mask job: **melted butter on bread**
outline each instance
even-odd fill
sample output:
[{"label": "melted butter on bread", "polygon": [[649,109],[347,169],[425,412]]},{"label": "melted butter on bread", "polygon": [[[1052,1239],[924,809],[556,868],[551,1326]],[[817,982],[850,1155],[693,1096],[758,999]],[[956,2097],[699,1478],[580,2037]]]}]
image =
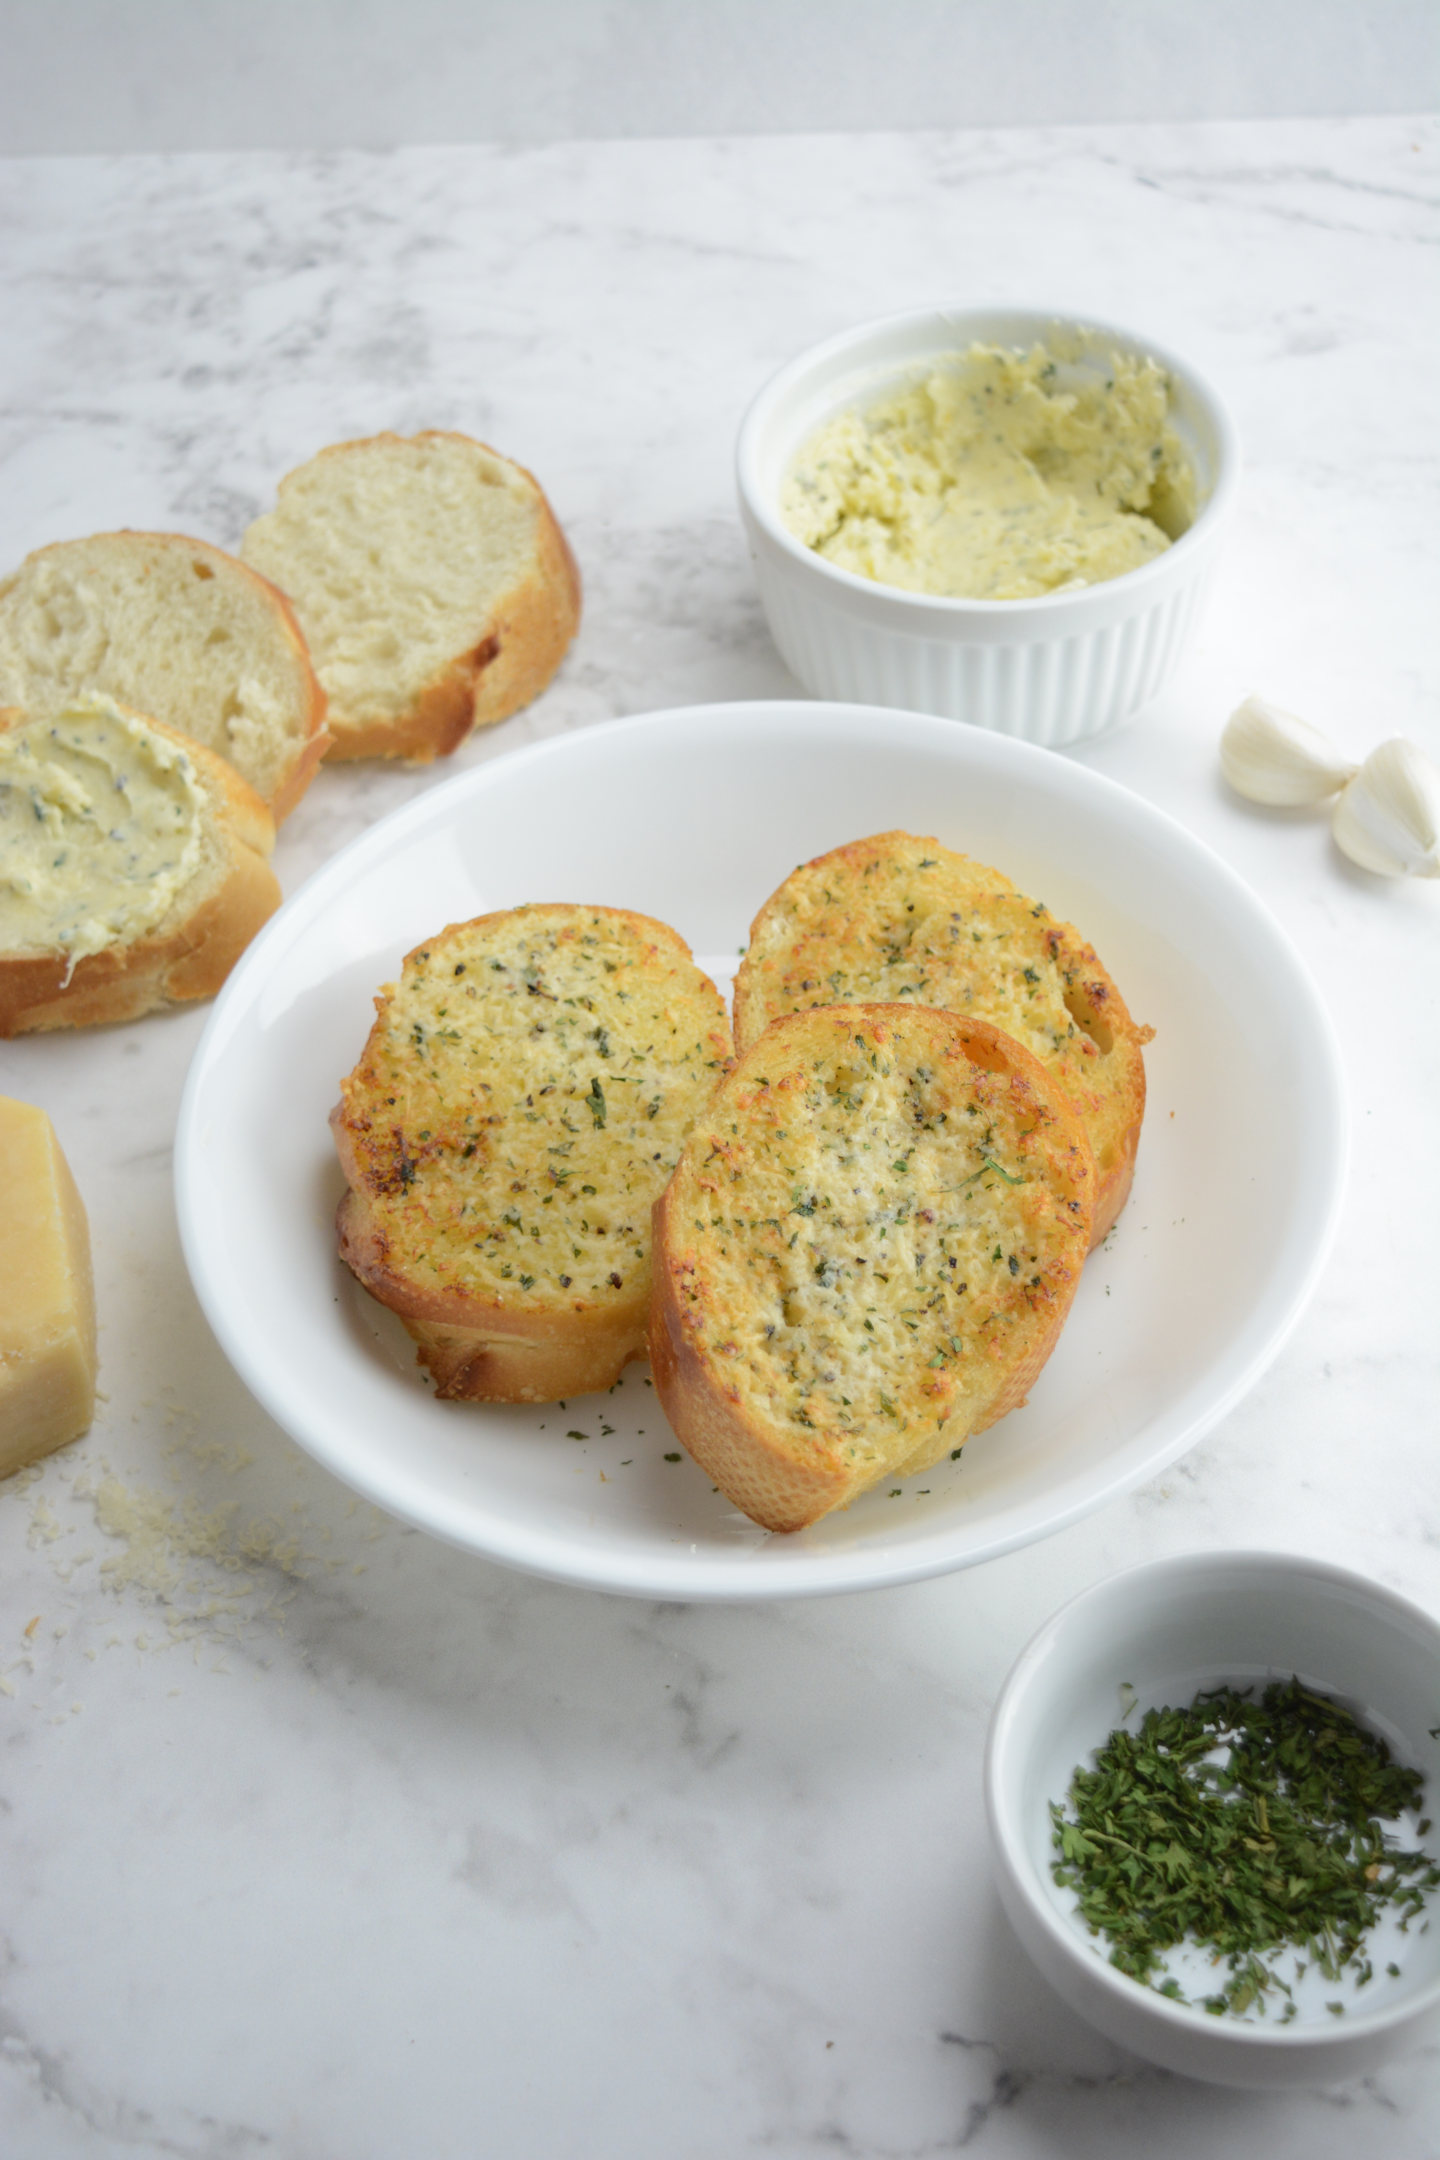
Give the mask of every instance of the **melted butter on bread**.
[{"label": "melted butter on bread", "polygon": [[798,868],[772,895],[755,919],[735,987],[735,1034],[743,1054],[781,1013],[832,1003],[912,1002],[979,1016],[1001,1027],[1034,1054],[1069,1095],[1087,1127],[1098,1175],[1093,1237],[1098,1241],[1114,1222],[1129,1192],[1145,1103],[1144,1045],[1154,1031],[1134,1023],[1115,984],[1087,940],[1038,901],[1018,892],[1005,874],[944,847],[936,839],[892,831],[851,843]]},{"label": "melted butter on bread", "polygon": [[612,1383],[626,1359],[643,1353],[650,1284],[650,1211],[731,1056],[724,1004],[675,931],[649,918],[617,909],[535,905],[452,926],[408,955],[399,984],[382,989],[370,1038],[331,1121],[350,1191],[340,1210],[341,1255],[371,1292],[401,1315],[445,1393],[500,1400],[545,1400]]},{"label": "melted butter on bread", "polygon": [[159,924],[200,865],[205,800],[189,754],[140,716],[124,713],[111,698],[96,692],[69,702],[58,715],[0,732],[0,950],[18,953],[62,950],[71,969],[83,958],[142,937]]},{"label": "melted butter on bread", "polygon": [[729,1498],[768,1529],[792,1530],[849,1501],[884,1477],[922,1470],[1020,1403],[1054,1345],[1080,1277],[1091,1228],[1094,1176],[1088,1140],[1068,1101],[1026,1049],[988,1023],[926,1008],[833,1006],[780,1018],[740,1062],[693,1133],[656,1214],[656,1295],[650,1347],[658,1391],[676,1432]]}]

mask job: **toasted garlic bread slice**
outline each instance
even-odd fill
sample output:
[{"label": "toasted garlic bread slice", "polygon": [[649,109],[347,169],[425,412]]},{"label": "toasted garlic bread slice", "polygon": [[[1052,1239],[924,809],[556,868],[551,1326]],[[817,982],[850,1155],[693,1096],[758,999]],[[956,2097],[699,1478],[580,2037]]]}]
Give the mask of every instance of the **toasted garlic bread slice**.
[{"label": "toasted garlic bread slice", "polygon": [[1079,932],[1015,889],[1004,874],[945,848],[934,839],[890,831],[841,847],[795,870],[757,914],[734,988],[736,1050],[743,1054],[782,1013],[831,1002],[911,1001],[989,1019],[1023,1044],[1070,1095],[1091,1140],[1097,1175],[1093,1238],[1097,1244],[1116,1221],[1130,1191],[1145,1105],[1143,1047],[1155,1031],[1134,1023],[1114,982]]},{"label": "toasted garlic bread slice", "polygon": [[41,719],[13,710],[0,711],[0,1036],[130,1020],[157,1008],[214,995],[253,936],[280,904],[281,890],[268,862],[275,836],[271,813],[228,763],[181,733],[92,693]]},{"label": "toasted garlic bread slice", "polygon": [[400,981],[376,997],[377,1022],[330,1122],[350,1189],[339,1209],[340,1254],[367,1290],[401,1316],[444,1397],[502,1401],[548,1401],[611,1385],[627,1360],[644,1354],[650,1283],[650,1213],[697,1115],[705,1108],[732,1056],[724,1003],[677,933],[655,920],[622,910],[555,905],[519,908],[450,927],[406,956]]},{"label": "toasted garlic bread slice", "polygon": [[397,757],[423,762],[453,751],[473,727],[497,723],[536,698],[552,678],[579,624],[581,596],[577,566],[540,485],[527,470],[462,434],[428,430],[408,439],[390,433],[332,446],[281,480],[277,508],[250,525],[241,543],[241,556],[291,596],[329,699],[330,759]]},{"label": "toasted garlic bread slice", "polygon": [[740,1061],[688,1139],[675,1175],[656,1208],[651,1358],[655,1384],[676,1433],[724,1494],[768,1530],[798,1530],[884,1479],[922,1471],[1021,1403],[1055,1345],[1078,1284],[1091,1233],[1094,1178],[1089,1140],[1067,1097],[1030,1053],[990,1023],[913,1005],[832,1006],[780,1018]]},{"label": "toasted garlic bread slice", "polygon": [[74,697],[96,690],[183,733],[232,764],[281,822],[309,786],[325,748],[325,699],[290,604],[264,577],[221,550],[185,536],[126,531],[61,542],[38,550],[0,584],[0,705],[12,704],[39,718],[55,714]]}]

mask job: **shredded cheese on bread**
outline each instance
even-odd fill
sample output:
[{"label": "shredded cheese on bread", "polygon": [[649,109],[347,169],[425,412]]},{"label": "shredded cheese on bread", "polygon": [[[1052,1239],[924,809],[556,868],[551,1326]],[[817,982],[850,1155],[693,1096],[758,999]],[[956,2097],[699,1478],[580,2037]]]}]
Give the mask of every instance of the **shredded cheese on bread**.
[{"label": "shredded cheese on bread", "polygon": [[331,1121],[350,1188],[340,1215],[342,1255],[362,1282],[406,1321],[443,1395],[500,1400],[548,1400],[611,1384],[628,1358],[643,1354],[650,1285],[650,1213],[690,1129],[731,1060],[724,1004],[675,931],[647,917],[615,909],[536,905],[452,926],[408,955],[400,980],[377,997],[377,1023]]},{"label": "shredded cheese on bread", "polygon": [[1117,1218],[1130,1190],[1145,1104],[1144,1046],[1154,1031],[1137,1025],[1091,945],[1069,924],[1051,917],[1044,904],[1019,893],[1006,875],[926,839],[893,830],[841,847],[798,868],[773,894],[755,919],[735,988],[735,1042],[743,1054],[782,1013],[835,1002],[913,1002],[988,1019],[1021,1042],[1065,1089],[1087,1126],[1098,1176],[1093,1235],[1097,1243]]},{"label": "shredded cheese on bread", "polygon": [[657,1389],[678,1436],[736,1505],[772,1530],[795,1530],[885,1478],[924,1469],[1017,1405],[1050,1353],[1074,1295],[1090,1236],[1095,1178],[1088,1139],[1067,1098],[1028,1051],[989,1023],[926,1008],[833,1006],[782,1017],[741,1060],[694,1131],[656,1214],[656,1293],[650,1348]]}]

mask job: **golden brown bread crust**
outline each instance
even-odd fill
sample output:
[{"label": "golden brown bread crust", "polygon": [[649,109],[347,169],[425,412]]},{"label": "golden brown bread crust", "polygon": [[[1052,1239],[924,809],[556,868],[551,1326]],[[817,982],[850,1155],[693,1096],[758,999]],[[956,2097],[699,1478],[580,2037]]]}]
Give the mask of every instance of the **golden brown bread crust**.
[{"label": "golden brown bread crust", "polygon": [[[399,1315],[418,1348],[418,1359],[431,1373],[441,1399],[504,1402],[542,1402],[567,1399],[614,1385],[626,1363],[644,1354],[649,1285],[622,1296],[609,1308],[578,1303],[569,1313],[507,1308],[461,1292],[427,1293],[391,1257],[388,1230],[353,1187],[342,1199],[337,1214],[340,1257],[371,1295]],[[344,1127],[343,1104],[331,1113],[331,1126],[347,1177],[358,1164]]]},{"label": "golden brown bread crust", "polygon": [[551,1401],[613,1385],[626,1361],[644,1354],[649,1302],[649,1210],[692,1123],[731,1058],[723,1001],[670,927],[627,910],[552,906],[509,910],[450,927],[408,954],[400,982],[376,998],[376,1026],[330,1120],[348,1189],[337,1216],[341,1257],[369,1292],[400,1315],[443,1397],[493,1401]]},{"label": "golden brown bread crust", "polygon": [[1098,1181],[1092,1238],[1097,1245],[1118,1218],[1131,1189],[1147,1094],[1142,1050],[1154,1030],[1135,1024],[1113,979],[1079,932],[1018,891],[1004,874],[950,850],[934,839],[892,830],[842,846],[799,867],[774,893],[755,918],[734,988],[736,1049],[743,1055],[778,1015],[840,999],[863,1001],[903,998],[989,1018],[1028,1046],[1071,1096],[1091,1138]]},{"label": "golden brown bread crust", "polygon": [[[714,1482],[744,1512],[773,1532],[802,1528],[885,1478],[919,1472],[1022,1403],[1060,1336],[1088,1248],[1095,1178],[1087,1135],[1068,1101],[1031,1053],[987,1022],[909,1005],[827,1007],[782,1017],[738,1063],[688,1141],[675,1176],[656,1205],[650,1352],[656,1388],[675,1432]],[[865,1117],[866,1061],[883,1086],[899,1071],[900,1108]],[[871,1139],[837,1157],[838,1105]],[[905,1155],[891,1162],[897,1128]]]},{"label": "golden brown bread crust", "polygon": [[[486,671],[497,661],[501,648],[498,632],[482,640],[471,653],[454,662],[423,693],[409,712],[392,720],[357,721],[337,718],[327,756],[331,763],[374,758],[402,758],[417,764],[452,754],[476,726],[479,690]],[[496,712],[495,719],[507,717],[507,712]],[[532,696],[545,686],[541,681]]]},{"label": "golden brown bread crust", "polygon": [[657,1394],[675,1434],[721,1492],[749,1518],[772,1532],[790,1532],[804,1527],[851,1501],[853,1480],[817,1434],[808,1461],[776,1443],[775,1437],[721,1389],[685,1323],[685,1308],[670,1253],[680,1251],[680,1217],[672,1186],[656,1205],[653,1238],[658,1264],[648,1336],[651,1370]]},{"label": "golden brown bread crust", "polygon": [[[150,720],[149,725],[184,749],[203,780],[224,858],[223,873],[194,911],[170,929],[79,959],[67,983],[68,956],[63,952],[0,954],[0,1038],[58,1029],[128,1022],[156,1009],[215,996],[253,937],[280,905],[282,894],[268,859],[274,844],[274,822],[265,804],[232,767],[178,730]],[[27,716],[13,708],[0,709],[0,731],[23,723]]]},{"label": "golden brown bread crust", "polygon": [[282,824],[305,794],[330,747],[330,736],[326,727],[327,695],[312,665],[307,643],[289,597],[259,572],[235,558],[229,558],[265,589],[276,604],[277,617],[298,660],[303,661],[306,705],[303,736],[297,745],[293,763],[270,800],[269,809],[275,826]]},{"label": "golden brown bread crust", "polygon": [[[410,440],[418,443],[451,441],[482,450],[521,475],[534,491],[537,515],[533,566],[503,599],[472,648],[451,659],[401,715],[365,721],[332,711],[327,757],[331,762],[380,757],[426,762],[452,753],[474,728],[497,724],[536,699],[553,678],[579,625],[582,603],[581,579],[576,561],[540,484],[527,468],[457,431],[423,430]],[[381,443],[399,443],[408,439],[388,433],[327,447],[308,463],[317,465]]]}]

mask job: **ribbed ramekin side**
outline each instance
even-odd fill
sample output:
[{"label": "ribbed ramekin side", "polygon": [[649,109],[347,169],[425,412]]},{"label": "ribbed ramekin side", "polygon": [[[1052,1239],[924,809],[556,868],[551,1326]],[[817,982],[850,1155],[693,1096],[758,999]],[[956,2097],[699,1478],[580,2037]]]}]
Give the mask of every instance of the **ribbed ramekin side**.
[{"label": "ribbed ramekin side", "polygon": [[867,620],[759,549],[755,566],[762,600],[776,645],[791,670],[813,696],[935,713],[1050,747],[1060,747],[1116,726],[1153,701],[1173,675],[1192,634],[1209,580],[1209,562],[1196,566],[1196,574],[1158,594],[1139,611],[1066,637],[1055,631],[1007,639],[966,640],[961,627],[951,636],[936,636]]}]

